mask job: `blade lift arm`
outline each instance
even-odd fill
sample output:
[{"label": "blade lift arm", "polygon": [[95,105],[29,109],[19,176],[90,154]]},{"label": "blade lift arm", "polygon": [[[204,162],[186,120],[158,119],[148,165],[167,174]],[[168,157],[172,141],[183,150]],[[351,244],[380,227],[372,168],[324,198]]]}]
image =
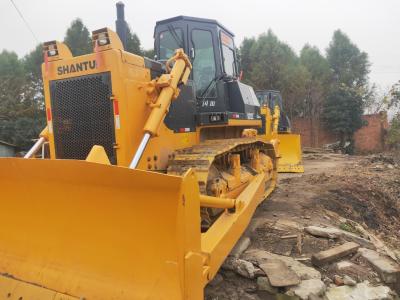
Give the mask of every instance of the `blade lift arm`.
[{"label": "blade lift arm", "polygon": [[[156,136],[160,125],[167,114],[172,101],[178,97],[180,91],[178,86],[187,82],[192,66],[187,56],[182,49],[177,49],[173,57],[168,60],[166,64],[166,67],[168,74],[164,74],[157,80],[153,82],[149,92],[151,93],[156,90],[160,91],[156,100],[149,103],[152,109],[144,127],[144,134],[140,144],[129,166],[132,170],[136,168],[151,137]],[[173,61],[174,63],[172,70],[170,66]]]}]

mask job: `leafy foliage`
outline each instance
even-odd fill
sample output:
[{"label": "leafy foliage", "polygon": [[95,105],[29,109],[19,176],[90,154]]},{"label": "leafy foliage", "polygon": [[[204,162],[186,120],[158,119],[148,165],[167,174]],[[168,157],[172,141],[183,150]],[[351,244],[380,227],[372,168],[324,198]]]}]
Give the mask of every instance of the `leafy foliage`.
[{"label": "leafy foliage", "polygon": [[352,140],[353,133],[362,126],[362,117],[364,105],[369,96],[368,80],[369,66],[368,56],[365,52],[361,52],[357,46],[351,42],[349,38],[342,31],[338,30],[334,32],[333,38],[327,50],[327,59],[333,74],[333,85],[326,100],[323,111],[323,117],[327,128],[339,134],[342,144],[347,140]]},{"label": "leafy foliage", "polygon": [[386,141],[390,147],[400,149],[400,113],[397,113],[394,117],[391,122]]},{"label": "leafy foliage", "polygon": [[306,93],[303,106],[304,115],[313,118],[318,118],[322,110],[323,103],[331,87],[330,85],[332,77],[332,73],[327,61],[320,53],[318,49],[307,44],[302,48],[300,55],[300,62],[305,67],[309,74],[306,83]]},{"label": "leafy foliage", "polygon": [[326,100],[324,108],[324,118],[328,123],[327,124],[331,131],[337,133],[344,138],[351,138],[351,137],[355,130],[361,127],[363,123],[361,117],[363,110],[362,106],[363,100],[362,95],[358,94],[356,90],[348,87],[344,84],[338,84],[329,94]]},{"label": "leafy foliage", "polygon": [[141,51],[143,52],[143,56],[149,58],[154,59],[155,54],[154,49],[149,49]]},{"label": "leafy foliage", "polygon": [[28,148],[33,138],[36,138],[44,126],[44,109],[42,87],[41,79],[39,80],[37,67],[32,63],[37,57],[37,53],[34,51],[21,60],[12,52],[3,51],[0,55],[0,139],[17,145],[23,148]]},{"label": "leafy foliage", "polygon": [[308,73],[306,69],[300,62],[294,51],[285,43],[281,42],[270,29],[267,34],[262,34],[257,38],[244,39],[240,49],[240,56],[241,66],[244,74],[243,81],[253,86],[257,89],[272,89],[281,91],[285,100],[285,109],[292,118],[295,114],[300,114],[297,102],[305,97],[305,83],[308,78]]},{"label": "leafy foliage", "polygon": [[140,41],[138,37],[134,32],[133,34],[129,26],[127,26],[127,30],[126,33],[127,35],[126,48],[125,50],[127,51],[138,55],[142,55],[143,53],[142,52],[141,45]]},{"label": "leafy foliage", "polygon": [[85,25],[83,24],[82,20],[78,18],[73,21],[70,26],[67,30],[66,35],[64,40],[65,44],[69,47],[73,55],[77,56],[85,54],[92,52],[92,46],[89,31]]},{"label": "leafy foliage", "polygon": [[368,82],[368,77],[370,65],[367,53],[361,52],[357,46],[353,44],[347,35],[340,30],[335,30],[332,40],[327,50],[327,58],[331,68],[332,68],[336,81],[344,84],[349,87],[364,87]]}]

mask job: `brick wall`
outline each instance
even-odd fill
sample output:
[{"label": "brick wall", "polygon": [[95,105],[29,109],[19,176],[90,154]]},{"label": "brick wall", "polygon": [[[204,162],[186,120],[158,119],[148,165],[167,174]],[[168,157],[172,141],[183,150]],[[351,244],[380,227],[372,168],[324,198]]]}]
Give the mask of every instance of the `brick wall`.
[{"label": "brick wall", "polygon": [[382,112],[378,114],[364,115],[363,119],[368,123],[357,131],[356,130],[354,137],[355,143],[355,147],[358,152],[362,152],[366,153],[373,152],[378,152],[384,150],[384,141],[385,133],[388,128],[388,122],[386,113]]},{"label": "brick wall", "polygon": [[292,122],[292,130],[293,132],[301,135],[301,141],[303,147],[322,147],[323,145],[333,143],[337,141],[338,139],[336,135],[324,129],[321,123],[317,120],[312,121],[311,119],[307,118],[295,118]]},{"label": "brick wall", "polygon": [[[385,132],[388,127],[388,123],[386,113],[382,112],[378,114],[366,115],[362,118],[368,123],[357,131],[354,136],[356,151],[361,153],[374,152],[378,152],[384,150],[384,138]],[[323,145],[333,143],[339,140],[338,136],[325,129],[320,121],[307,118],[296,118],[292,120],[292,131],[301,135],[302,147],[322,147]]]}]

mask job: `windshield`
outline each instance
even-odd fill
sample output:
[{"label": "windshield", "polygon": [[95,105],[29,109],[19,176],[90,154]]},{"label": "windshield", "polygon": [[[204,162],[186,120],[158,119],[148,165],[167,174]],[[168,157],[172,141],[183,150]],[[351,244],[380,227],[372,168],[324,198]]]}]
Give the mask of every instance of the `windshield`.
[{"label": "windshield", "polygon": [[182,47],[178,44],[182,43],[183,39],[183,33],[182,29],[178,28],[171,28],[171,30],[165,31],[160,33],[159,39],[160,43],[160,55],[159,59],[162,60],[166,60],[172,57],[174,53],[175,50]]}]

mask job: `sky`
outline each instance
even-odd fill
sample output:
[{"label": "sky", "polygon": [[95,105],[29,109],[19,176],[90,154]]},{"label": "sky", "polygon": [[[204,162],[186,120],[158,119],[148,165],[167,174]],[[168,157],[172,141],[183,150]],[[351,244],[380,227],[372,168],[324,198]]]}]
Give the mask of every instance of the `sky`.
[{"label": "sky", "polygon": [[[156,21],[179,15],[184,15],[215,19],[235,33],[237,46],[246,37],[256,37],[270,28],[281,40],[288,43],[298,54],[305,43],[317,46],[324,54],[335,29],[343,30],[359,48],[367,53],[372,64],[370,76],[371,83],[377,83],[382,89],[386,89],[400,79],[400,0],[248,0],[244,1],[228,0],[202,0],[198,1],[184,0],[155,0],[147,1],[125,0],[125,16],[133,31],[137,33],[144,49],[153,48],[153,29]],[[13,6],[11,0],[0,0],[0,25],[1,31],[0,48],[14,51],[20,56],[25,55],[40,42],[52,40],[63,40],[66,30],[74,18],[81,18],[90,31],[105,27],[115,29],[116,10],[114,5],[117,1],[105,0],[13,0],[29,25],[37,39],[35,39]]]}]

